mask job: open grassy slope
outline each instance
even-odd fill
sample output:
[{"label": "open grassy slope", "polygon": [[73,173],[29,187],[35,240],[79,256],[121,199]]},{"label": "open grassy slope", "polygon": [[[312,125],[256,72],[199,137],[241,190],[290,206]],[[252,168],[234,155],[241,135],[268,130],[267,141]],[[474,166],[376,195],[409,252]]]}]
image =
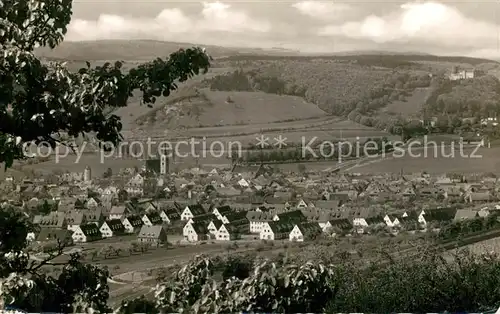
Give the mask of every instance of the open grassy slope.
[{"label": "open grassy slope", "polygon": [[226,92],[203,90],[199,90],[199,94],[192,97],[174,97],[165,105],[138,118],[137,123],[147,129],[168,128],[166,129],[207,127],[231,125],[265,124],[275,122],[283,122],[322,117],[327,114],[315,105],[307,102],[299,97],[274,95],[260,92]]},{"label": "open grassy slope", "polygon": [[430,94],[430,88],[418,88],[412,92],[412,95],[407,97],[405,101],[397,100],[390,103],[384,108],[381,111],[381,113],[385,113],[389,115],[400,115],[404,117],[410,117],[418,115],[426,102]]}]

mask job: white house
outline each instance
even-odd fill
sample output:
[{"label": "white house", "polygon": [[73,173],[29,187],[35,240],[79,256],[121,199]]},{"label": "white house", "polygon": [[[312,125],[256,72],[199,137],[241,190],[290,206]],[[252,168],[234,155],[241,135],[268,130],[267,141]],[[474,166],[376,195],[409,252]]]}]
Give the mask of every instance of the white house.
[{"label": "white house", "polygon": [[233,211],[230,206],[226,206],[228,205],[224,206],[214,207],[213,211],[212,212],[219,220],[223,220],[223,217],[233,212]]},{"label": "white house", "polygon": [[219,229],[216,233],[216,240],[222,241],[226,241],[235,240],[237,237],[236,233],[232,232],[233,230],[229,224],[226,225],[222,223]]},{"label": "white house", "polygon": [[320,227],[318,223],[312,222],[308,222],[310,223],[305,223],[297,224],[293,227],[292,231],[289,234],[289,240],[292,241],[302,242],[305,240],[311,240],[315,238],[317,236],[322,233],[322,229]]},{"label": "white house", "polygon": [[171,224],[175,221],[177,221],[181,218],[179,213],[174,209],[169,209],[167,210],[160,210],[160,216],[163,222],[167,224]]},{"label": "white house", "polygon": [[328,233],[332,236],[335,236],[337,232],[335,229],[339,229],[341,231],[350,232],[353,228],[353,226],[349,219],[345,218],[339,218],[341,219],[328,220],[322,227],[322,224],[319,224],[322,229],[323,232]]},{"label": "white house", "polygon": [[[384,221],[388,227],[393,227],[400,226],[401,224],[400,220],[395,216],[391,215],[385,215],[383,219],[384,219]],[[406,217],[408,216],[404,216],[402,217]]]},{"label": "white house", "polygon": [[110,211],[109,218],[110,220],[117,219],[123,219],[129,212],[129,210],[123,205],[119,205],[121,206],[112,206]]},{"label": "white house", "polygon": [[245,211],[238,211],[240,212],[235,212],[229,213],[223,216],[221,220],[224,224],[234,223],[239,225],[240,224],[244,223],[248,224],[247,212]]},{"label": "white house", "polygon": [[272,221],[272,217],[269,213],[260,211],[249,211],[246,216],[249,222],[250,226],[249,225],[250,233],[255,233],[260,234],[260,231],[261,233],[263,227],[268,223],[266,222]]},{"label": "white house", "polygon": [[189,223],[184,226],[183,231],[183,235],[185,239],[186,240],[190,242],[196,242],[205,240],[209,237],[207,235],[208,231],[207,228],[202,224],[204,223]]},{"label": "white house", "polygon": [[181,220],[183,221],[187,221],[193,217],[205,214],[205,211],[201,204],[197,204],[195,205],[189,205],[185,207],[181,214]]},{"label": "white house", "polygon": [[353,219],[353,225],[354,227],[363,228],[368,226],[368,224],[365,218],[361,217],[357,217]]},{"label": "white house", "polygon": [[162,224],[163,221],[159,213],[155,212],[149,212],[151,213],[144,214],[142,217],[143,224],[147,226],[150,226]]},{"label": "white house", "polygon": [[102,236],[98,228],[95,224],[92,223],[88,224],[81,225],[77,227],[72,235],[73,242],[78,243],[82,243],[94,241],[102,238]]},{"label": "white house", "polygon": [[208,225],[207,224],[207,228],[210,234],[213,234],[215,237],[218,232],[220,228],[223,224],[224,223],[220,220],[216,220],[218,219],[210,221]]},{"label": "white house", "polygon": [[143,194],[144,178],[141,174],[137,174],[132,178],[131,178],[127,184],[126,183],[125,189],[129,195],[141,195]]},{"label": "white house", "polygon": [[246,188],[250,186],[249,182],[243,178],[238,181],[238,185],[241,187]]},{"label": "white house", "polygon": [[285,221],[274,221],[270,222],[266,222],[262,229],[260,233],[260,240],[280,240],[289,238],[289,234],[293,229],[295,224]]},{"label": "white house", "polygon": [[308,204],[302,199],[297,203],[296,207],[300,209],[307,208],[308,206]]},{"label": "white house", "polygon": [[78,227],[84,223],[85,219],[83,212],[74,210],[66,214],[67,215],[66,219],[67,225],[67,229],[74,232]]},{"label": "white house", "polygon": [[426,221],[424,217],[425,216],[425,212],[423,209],[418,216],[417,220],[419,224],[424,225],[426,225]]},{"label": "white house", "polygon": [[137,216],[130,216],[121,220],[124,227],[126,233],[133,233],[139,231],[143,224],[141,217]]},{"label": "white house", "polygon": [[119,235],[125,233],[125,228],[121,221],[117,219],[113,219],[115,220],[110,220],[104,221],[102,225],[99,229],[102,235],[102,237],[107,238]]},{"label": "white house", "polygon": [[87,208],[95,208],[99,205],[97,201],[95,200],[97,199],[92,198],[88,198],[85,205],[86,205]]}]

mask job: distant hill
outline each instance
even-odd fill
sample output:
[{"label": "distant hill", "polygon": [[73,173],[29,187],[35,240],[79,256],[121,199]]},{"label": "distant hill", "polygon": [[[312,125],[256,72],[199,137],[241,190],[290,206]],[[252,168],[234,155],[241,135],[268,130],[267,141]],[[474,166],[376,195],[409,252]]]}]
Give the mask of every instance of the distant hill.
[{"label": "distant hill", "polygon": [[261,54],[265,55],[288,54],[297,54],[297,52],[291,51],[284,49],[271,49],[269,50],[257,48],[229,48],[217,46],[188,43],[169,42],[150,40],[102,40],[98,41],[64,42],[53,50],[46,47],[38,48],[35,53],[39,56],[47,59],[54,60],[83,61],[122,60],[150,60],[159,57],[165,57],[181,48],[188,48],[196,46],[200,46],[206,48],[208,53],[214,58],[240,54]]},{"label": "distant hill", "polygon": [[467,57],[457,56],[439,56],[427,54],[402,54],[385,52],[383,53],[368,54],[364,52],[360,52],[358,55],[353,52],[346,54],[333,54],[311,55],[282,56],[278,55],[269,55],[245,54],[241,53],[237,55],[227,56],[218,60],[223,61],[251,61],[264,60],[268,61],[277,60],[288,60],[305,61],[309,59],[315,59],[355,61],[363,63],[369,63],[380,62],[385,64],[390,63],[403,65],[404,63],[419,62],[425,61],[428,62],[442,62],[468,64],[475,66],[476,65],[487,63],[498,63],[500,62],[487,59]]},{"label": "distant hill", "polygon": [[181,48],[187,48],[197,46],[205,47],[210,55],[215,58],[234,61],[245,60],[268,60],[289,58],[303,60],[309,58],[339,59],[343,60],[358,59],[396,59],[400,62],[409,62],[424,61],[461,63],[475,65],[483,63],[498,63],[500,62],[486,59],[466,57],[448,56],[438,56],[417,52],[366,51],[351,51],[327,54],[305,54],[298,51],[275,47],[270,49],[256,48],[236,48],[207,45],[149,40],[101,40],[97,41],[64,42],[54,49],[43,47],[36,50],[36,54],[44,58],[54,60],[81,61],[128,60],[150,60],[158,57],[167,56]]},{"label": "distant hill", "polygon": [[339,56],[350,56],[369,55],[396,55],[423,56],[431,56],[431,54],[419,52],[396,52],[392,51],[372,50],[358,50],[354,51],[347,51],[335,53],[332,53],[332,55]]}]

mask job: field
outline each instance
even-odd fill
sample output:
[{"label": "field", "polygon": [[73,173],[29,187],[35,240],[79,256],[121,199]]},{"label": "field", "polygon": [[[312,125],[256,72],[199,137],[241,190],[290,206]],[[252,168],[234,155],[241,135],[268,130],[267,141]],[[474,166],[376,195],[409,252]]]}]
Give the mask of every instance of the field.
[{"label": "field", "polygon": [[[231,167],[230,151],[240,151],[243,155],[245,150],[250,144],[257,145],[257,137],[261,134],[257,125],[244,127],[240,126],[212,127],[210,133],[204,129],[189,129],[178,132],[185,139],[180,140],[178,136],[169,134],[162,136],[160,131],[154,132],[146,132],[140,136],[131,137],[130,132],[125,132],[126,141],[130,144],[136,141],[142,141],[144,150],[140,158],[128,158],[123,155],[119,155],[118,148],[115,155],[111,156],[107,153],[87,152],[82,154],[80,158],[75,154],[71,154],[56,161],[55,156],[51,156],[50,160],[45,162],[31,165],[25,165],[22,169],[27,171],[32,170],[39,172],[49,173],[59,171],[82,172],[87,165],[92,167],[93,175],[99,176],[106,171],[108,167],[112,169],[114,173],[125,167],[142,167],[144,163],[143,159],[156,153],[158,144],[165,140],[173,146],[180,142],[185,142],[178,146],[176,157],[169,165],[173,171],[197,166],[216,167]],[[284,123],[268,124],[262,126],[274,126],[281,125],[283,129],[275,128],[271,131],[262,131],[263,135],[268,138],[269,146],[274,144],[281,135],[287,145],[295,144],[314,145],[326,141],[334,141],[342,138],[346,140],[363,142],[367,137],[391,137],[388,133],[370,128],[350,121],[329,117],[318,119],[303,120]],[[328,162],[324,168],[335,166],[337,162]],[[147,137],[151,138],[151,148],[148,153]],[[187,142],[197,136],[197,142],[193,145]],[[207,136],[206,140],[200,139],[201,136]],[[218,129],[225,130],[222,134]],[[292,168],[295,172],[296,165]],[[290,166],[285,164],[285,168]]]},{"label": "field", "polygon": [[381,112],[391,115],[396,115],[400,114],[404,117],[414,117],[419,114],[428,97],[430,93],[430,88],[417,88],[412,94],[411,96],[407,97],[406,101],[402,101],[398,100],[392,102],[385,107]]},{"label": "field", "polygon": [[264,124],[282,121],[291,121],[322,117],[326,116],[325,112],[312,103],[305,102],[302,98],[290,96],[282,96],[257,92],[224,92],[205,90],[199,90],[200,96],[179,98],[178,102],[175,95],[162,107],[138,117],[137,122],[143,130],[188,128],[234,125]]},{"label": "field", "polygon": [[[454,157],[445,157],[445,155],[451,154],[450,147],[445,147],[439,148],[437,156],[435,156],[435,151],[429,147],[426,158],[424,150],[415,151],[413,158],[408,154],[400,158],[393,158],[387,157],[365,165],[351,169],[350,172],[359,173],[396,173],[402,170],[406,173],[413,173],[425,171],[429,173],[438,174],[451,172],[466,173],[482,173],[491,172],[495,173],[500,172],[500,162],[498,159],[500,152],[500,147],[484,148],[480,149],[472,156],[473,149],[464,149],[461,155],[459,151],[455,151]],[[481,158],[470,158],[476,155]],[[441,152],[443,148],[444,154]],[[422,156],[415,156],[418,154]]]},{"label": "field", "polygon": [[174,107],[178,99],[179,101],[191,96],[195,97],[198,86],[203,80],[214,76],[215,75],[227,72],[228,69],[224,68],[212,68],[204,75],[195,76],[190,80],[179,85],[179,89],[172,92],[168,97],[158,96],[156,103],[151,108],[146,105],[141,104],[140,97],[140,92],[136,92],[133,97],[129,99],[127,107],[117,108],[113,113],[121,117],[123,128],[125,130],[134,129],[138,127],[136,120],[142,118],[147,117],[167,106]]}]

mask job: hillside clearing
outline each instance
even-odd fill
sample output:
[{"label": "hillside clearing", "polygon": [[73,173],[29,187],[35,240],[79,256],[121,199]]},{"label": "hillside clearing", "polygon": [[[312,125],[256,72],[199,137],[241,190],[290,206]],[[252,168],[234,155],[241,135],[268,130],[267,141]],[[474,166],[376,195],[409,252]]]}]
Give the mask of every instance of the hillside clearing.
[{"label": "hillside clearing", "polygon": [[315,105],[295,96],[282,96],[260,92],[222,92],[203,89],[199,90],[199,94],[183,98],[176,102],[174,97],[166,105],[139,117],[136,121],[144,129],[150,130],[155,129],[169,129],[192,128],[234,125],[264,124],[276,122],[284,122],[323,117],[327,114]]},{"label": "hillside clearing", "polygon": [[408,96],[405,101],[397,100],[390,103],[380,112],[385,113],[389,115],[400,115],[404,117],[414,117],[419,114],[431,92],[431,88],[418,88],[413,91],[411,96]]}]

